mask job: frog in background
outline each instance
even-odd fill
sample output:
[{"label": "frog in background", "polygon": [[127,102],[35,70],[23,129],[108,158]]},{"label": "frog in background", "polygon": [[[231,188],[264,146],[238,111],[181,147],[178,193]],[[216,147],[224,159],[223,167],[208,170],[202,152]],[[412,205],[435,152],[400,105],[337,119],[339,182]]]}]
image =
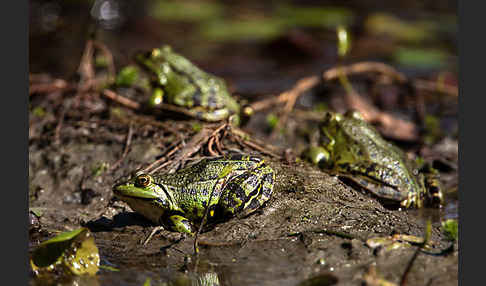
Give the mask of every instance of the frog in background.
[{"label": "frog in background", "polygon": [[437,171],[432,171],[425,174],[420,173],[412,161],[407,158],[405,153],[394,145],[382,138],[376,129],[365,121],[358,111],[349,111],[343,115],[338,113],[328,112],[320,126],[320,146],[310,147],[304,155],[307,159],[333,174],[347,178],[361,187],[370,191],[378,197],[398,202],[404,207],[422,207],[425,203],[436,204],[442,202],[442,194],[440,188]]},{"label": "frog in background", "polygon": [[136,61],[151,74],[151,84],[154,96],[158,96],[158,102],[163,102],[181,107],[186,109],[188,114],[198,119],[211,122],[224,120],[232,114],[238,114],[240,109],[240,105],[230,94],[223,79],[205,72],[196,66],[187,59],[179,54],[175,53],[170,46],[166,45],[148,52],[136,54]]}]

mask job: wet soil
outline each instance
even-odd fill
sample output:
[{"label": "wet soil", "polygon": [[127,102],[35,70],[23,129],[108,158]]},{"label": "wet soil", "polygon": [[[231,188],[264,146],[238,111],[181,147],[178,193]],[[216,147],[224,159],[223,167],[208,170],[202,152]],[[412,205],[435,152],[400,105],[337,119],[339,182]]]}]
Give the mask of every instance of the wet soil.
[{"label": "wet soil", "polygon": [[[42,214],[35,226],[31,224],[30,251],[42,240],[53,236],[55,232],[69,230],[84,225],[92,231],[102,259],[102,264],[117,267],[121,272],[101,271],[97,278],[82,282],[88,285],[114,285],[123,280],[123,285],[141,285],[148,276],[155,282],[178,281],[180,274],[191,281],[214,275],[221,285],[296,285],[303,280],[324,275],[340,285],[361,285],[366,274],[373,268],[379,276],[398,284],[417,247],[394,250],[372,249],[366,245],[366,239],[397,234],[407,234],[424,237],[425,217],[433,215],[432,240],[435,252],[420,252],[408,275],[408,285],[456,285],[458,277],[458,252],[456,243],[451,251],[446,251],[450,246],[440,229],[441,210],[415,210],[401,211],[388,207],[368,193],[352,188],[338,179],[304,162],[292,163],[266,157],[276,173],[275,189],[271,199],[259,211],[243,219],[234,218],[218,224],[200,235],[200,255],[194,257],[193,238],[162,229],[145,247],[140,243],[152,232],[153,224],[134,212],[123,202],[114,200],[111,187],[117,178],[125,176],[142,164],[154,161],[162,153],[151,137],[136,136],[131,145],[131,150],[118,168],[114,171],[99,169],[103,162],[113,163],[119,159],[124,147],[124,138],[108,140],[103,135],[96,141],[82,136],[90,127],[67,121],[61,131],[61,144],[56,144],[40,139],[32,139],[29,149],[30,208],[39,210]],[[78,137],[69,137],[76,130]],[[32,280],[40,286],[42,281]],[[96,125],[98,131],[104,129]]]}]

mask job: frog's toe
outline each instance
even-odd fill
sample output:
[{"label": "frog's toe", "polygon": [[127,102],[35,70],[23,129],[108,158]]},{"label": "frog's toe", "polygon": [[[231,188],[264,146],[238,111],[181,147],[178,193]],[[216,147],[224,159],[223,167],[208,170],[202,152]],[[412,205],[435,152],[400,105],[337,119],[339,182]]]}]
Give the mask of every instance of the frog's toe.
[{"label": "frog's toe", "polygon": [[401,206],[408,208],[412,207],[421,208],[422,206],[422,202],[423,202],[419,193],[411,192],[409,192],[407,197],[405,200],[401,201]]},{"label": "frog's toe", "polygon": [[168,222],[169,227],[173,230],[182,233],[186,233],[192,235],[193,235],[192,226],[191,222],[186,218],[180,215],[173,215],[169,217]]}]

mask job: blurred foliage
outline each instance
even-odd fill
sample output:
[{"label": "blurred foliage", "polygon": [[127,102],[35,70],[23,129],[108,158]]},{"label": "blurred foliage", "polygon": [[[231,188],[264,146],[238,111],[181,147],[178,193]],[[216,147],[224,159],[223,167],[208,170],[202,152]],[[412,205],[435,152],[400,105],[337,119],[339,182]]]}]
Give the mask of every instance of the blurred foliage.
[{"label": "blurred foliage", "polygon": [[217,2],[175,1],[161,1],[155,1],[151,9],[151,15],[155,18],[161,21],[200,22],[199,30],[201,35],[207,39],[217,41],[229,41],[255,39],[259,40],[266,39],[272,39],[285,33],[289,28],[296,27],[317,27],[333,29],[339,25],[351,25],[355,17],[350,9],[335,7],[317,7],[319,6],[307,7],[295,6],[284,3],[279,3],[270,15],[264,15],[256,11],[249,15],[243,13],[239,18],[229,18],[224,15],[230,15],[228,6],[224,6]]},{"label": "blurred foliage", "polygon": [[150,10],[151,16],[162,21],[174,21],[193,22],[216,19],[222,17],[224,7],[219,2],[193,1],[172,1],[161,0],[155,1]]},{"label": "blurred foliage", "polygon": [[129,65],[121,69],[117,75],[115,83],[119,86],[132,86],[138,80],[139,74],[138,68],[135,66]]},{"label": "blurred foliage", "polygon": [[454,241],[458,239],[458,221],[454,219],[447,219],[447,220],[442,222],[442,230],[449,240]]},{"label": "blurred foliage", "polygon": [[397,64],[405,66],[410,67],[421,69],[438,69],[443,68],[447,65],[450,58],[449,54],[442,50],[437,49],[415,48],[407,48],[403,47],[397,49],[393,54],[393,59]]},{"label": "blurred foliage", "polygon": [[434,21],[426,21],[422,20],[416,21],[406,21],[390,14],[380,13],[373,13],[364,21],[365,29],[371,34],[390,37],[399,41],[419,43],[428,40],[434,39],[437,37],[438,23]]},{"label": "blurred foliage", "polygon": [[36,107],[32,110],[32,114],[37,117],[41,117],[45,116],[46,112],[45,109],[39,106]]},{"label": "blurred foliage", "polygon": [[265,18],[257,19],[256,18],[251,20],[215,20],[207,23],[201,26],[201,34],[208,39],[218,41],[232,41],[244,39],[261,40],[274,38],[282,34],[284,30],[283,22],[278,20]]},{"label": "blurred foliage", "polygon": [[273,130],[277,125],[279,121],[279,117],[275,114],[273,113],[271,113],[267,115],[266,119],[267,125],[268,123],[269,128]]},{"label": "blurred foliage", "polygon": [[312,27],[320,27],[332,29],[336,28],[339,25],[351,25],[354,20],[354,14],[350,9],[342,7],[322,7],[314,6],[310,7],[296,6],[292,6],[287,4],[283,4],[276,9],[276,16],[283,21],[289,26]]},{"label": "blurred foliage", "polygon": [[429,145],[437,142],[441,139],[443,135],[443,131],[441,128],[440,123],[440,119],[436,116],[429,114],[427,114],[424,119],[424,142]]}]

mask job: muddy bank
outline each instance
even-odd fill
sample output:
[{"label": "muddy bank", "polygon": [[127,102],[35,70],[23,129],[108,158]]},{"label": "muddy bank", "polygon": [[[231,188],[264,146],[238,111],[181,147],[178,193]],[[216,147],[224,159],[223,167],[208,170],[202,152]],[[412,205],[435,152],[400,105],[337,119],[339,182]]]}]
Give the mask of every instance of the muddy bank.
[{"label": "muddy bank", "polygon": [[[266,158],[277,173],[273,197],[257,212],[244,219],[234,218],[219,224],[200,235],[200,254],[197,260],[193,254],[193,237],[182,238],[180,234],[163,230],[144,247],[140,244],[151,232],[153,225],[120,201],[113,200],[111,187],[117,178],[125,176],[142,164],[154,161],[162,152],[150,139],[141,137],[133,140],[131,150],[118,168],[112,171],[102,164],[117,162],[123,150],[123,140],[99,143],[80,137],[55,145],[43,146],[39,140],[29,146],[30,207],[41,211],[40,228],[30,231],[30,250],[43,240],[60,231],[68,230],[84,225],[91,229],[100,251],[102,263],[119,268],[120,272],[103,271],[91,282],[85,282],[92,285],[118,284],[141,285],[148,276],[155,282],[176,281],[182,273],[194,281],[203,276],[215,276],[221,285],[296,285],[305,279],[320,275],[329,275],[341,285],[360,285],[372,267],[385,279],[398,283],[416,249],[412,247],[390,251],[372,249],[366,245],[366,240],[372,237],[405,234],[423,237],[425,222],[423,211],[401,211],[387,208],[368,193],[353,189],[339,180],[305,163],[287,163],[283,160]],[[440,230],[440,210],[424,210],[434,216],[431,241],[435,244],[433,253],[420,253],[411,268],[408,278],[409,285],[457,285],[458,258],[457,242],[453,251],[439,253],[451,246]]]}]

